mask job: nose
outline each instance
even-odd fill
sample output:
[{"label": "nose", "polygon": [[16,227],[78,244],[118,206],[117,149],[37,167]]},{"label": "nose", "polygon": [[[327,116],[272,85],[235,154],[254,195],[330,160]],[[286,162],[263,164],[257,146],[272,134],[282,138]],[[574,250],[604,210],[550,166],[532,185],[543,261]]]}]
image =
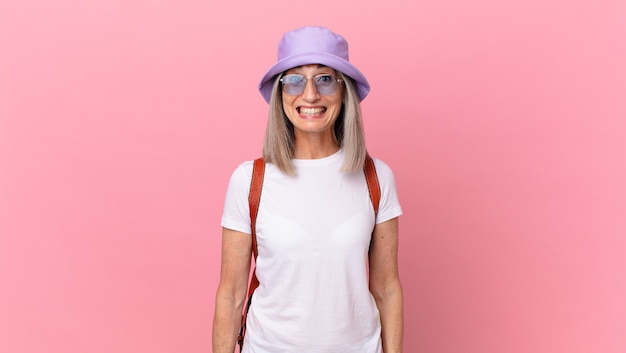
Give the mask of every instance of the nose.
[{"label": "nose", "polygon": [[311,102],[316,101],[320,97],[314,84],[314,79],[311,77],[307,77],[306,82],[305,88],[302,94],[303,99],[306,101]]}]

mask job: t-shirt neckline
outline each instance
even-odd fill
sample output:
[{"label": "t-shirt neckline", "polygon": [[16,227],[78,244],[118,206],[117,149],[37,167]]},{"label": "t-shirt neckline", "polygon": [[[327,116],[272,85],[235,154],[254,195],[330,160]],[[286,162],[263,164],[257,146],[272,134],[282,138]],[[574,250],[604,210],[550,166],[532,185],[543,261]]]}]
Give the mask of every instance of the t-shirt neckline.
[{"label": "t-shirt neckline", "polygon": [[338,151],[326,157],[315,159],[292,159],[293,164],[297,166],[301,166],[305,167],[312,166],[317,166],[328,165],[334,163],[343,158],[343,152],[341,148]]}]

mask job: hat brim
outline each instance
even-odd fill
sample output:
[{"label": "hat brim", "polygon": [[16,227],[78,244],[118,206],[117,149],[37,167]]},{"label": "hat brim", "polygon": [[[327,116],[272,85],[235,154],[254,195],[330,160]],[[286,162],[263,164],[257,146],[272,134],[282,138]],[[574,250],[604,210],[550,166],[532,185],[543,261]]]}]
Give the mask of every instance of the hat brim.
[{"label": "hat brim", "polygon": [[319,64],[330,67],[352,78],[355,82],[360,101],[362,101],[368,94],[370,90],[369,84],[364,75],[354,66],[349,62],[337,56],[331,54],[330,53],[301,53],[296,55],[290,56],[276,62],[265,74],[261,80],[258,87],[261,94],[268,104],[271,97],[273,82],[273,78],[278,74],[295,67],[311,64]]}]

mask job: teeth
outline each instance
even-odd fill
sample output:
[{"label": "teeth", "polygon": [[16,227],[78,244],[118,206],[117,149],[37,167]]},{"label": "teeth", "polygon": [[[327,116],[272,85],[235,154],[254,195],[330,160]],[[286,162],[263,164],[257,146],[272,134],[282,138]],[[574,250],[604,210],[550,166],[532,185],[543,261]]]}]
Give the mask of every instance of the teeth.
[{"label": "teeth", "polygon": [[300,107],[299,112],[300,110],[300,114],[307,115],[318,115],[324,112],[325,110],[325,108],[312,108]]}]

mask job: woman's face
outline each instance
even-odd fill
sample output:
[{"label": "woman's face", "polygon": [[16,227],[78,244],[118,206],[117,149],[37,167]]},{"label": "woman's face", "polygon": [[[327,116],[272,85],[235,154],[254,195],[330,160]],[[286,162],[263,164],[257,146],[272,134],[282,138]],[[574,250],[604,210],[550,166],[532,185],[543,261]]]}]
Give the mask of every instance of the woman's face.
[{"label": "woman's face", "polygon": [[326,92],[322,89],[322,93],[319,93],[314,83],[314,77],[318,76],[322,79],[328,81],[328,77],[319,75],[332,75],[332,78],[336,78],[335,72],[332,68],[320,65],[305,65],[288,70],[283,77],[292,74],[299,74],[307,77],[304,89],[301,93],[291,94],[286,93],[286,89],[283,88],[282,93],[283,110],[288,118],[294,126],[294,131],[297,135],[302,133],[321,134],[334,134],[333,127],[341,110],[343,98],[343,83],[339,81],[337,90],[331,94],[321,94]]}]

